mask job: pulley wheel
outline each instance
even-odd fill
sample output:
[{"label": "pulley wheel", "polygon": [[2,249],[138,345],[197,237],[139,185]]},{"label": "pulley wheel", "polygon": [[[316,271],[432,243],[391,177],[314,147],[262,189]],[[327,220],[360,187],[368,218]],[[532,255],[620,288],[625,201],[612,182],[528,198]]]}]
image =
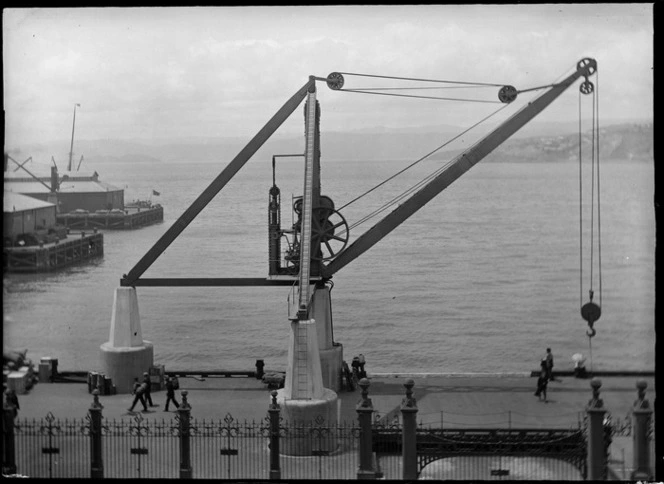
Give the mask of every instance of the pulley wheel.
[{"label": "pulley wheel", "polygon": [[344,79],[343,75],[337,72],[333,72],[328,75],[326,79],[327,84],[330,89],[335,90],[339,90],[343,87],[344,83]]},{"label": "pulley wheel", "polygon": [[580,84],[579,89],[582,94],[590,94],[594,91],[594,87],[593,83],[587,80]]},{"label": "pulley wheel", "polygon": [[501,88],[498,94],[499,100],[504,103],[510,103],[516,99],[517,95],[517,91],[515,87],[510,85],[506,85]]},{"label": "pulley wheel", "polygon": [[312,248],[320,246],[320,251],[316,254],[312,255],[312,259],[326,261],[331,259],[344,249],[347,244],[349,237],[349,228],[345,219],[339,212],[327,207],[318,207],[313,209],[312,218]]}]

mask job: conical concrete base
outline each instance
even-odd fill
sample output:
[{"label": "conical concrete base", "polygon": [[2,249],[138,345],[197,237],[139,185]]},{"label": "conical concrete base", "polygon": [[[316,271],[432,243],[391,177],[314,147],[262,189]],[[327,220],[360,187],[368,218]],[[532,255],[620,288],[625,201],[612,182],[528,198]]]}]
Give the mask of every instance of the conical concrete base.
[{"label": "conical concrete base", "polygon": [[289,432],[280,440],[280,453],[285,455],[306,456],[314,455],[314,451],[334,452],[338,445],[334,432],[316,431],[316,429],[326,429],[336,426],[338,421],[337,410],[337,404],[338,398],[336,393],[329,389],[324,389],[321,398],[309,400],[285,400],[284,395],[284,389],[278,390],[277,402],[281,407],[281,415]]},{"label": "conical concrete base", "polygon": [[108,377],[110,377],[118,393],[131,393],[135,377],[141,379],[144,372],[148,371],[154,360],[152,343],[143,340],[141,331],[137,297],[135,288],[127,287],[120,287],[115,290],[111,322],[109,341],[100,346],[101,371]]},{"label": "conical concrete base", "polygon": [[314,319],[305,321],[295,321],[291,323],[288,363],[284,388],[278,391],[277,401],[281,407],[281,414],[285,424],[289,429],[280,446],[280,452],[284,454],[305,456],[310,455],[315,451],[333,452],[336,448],[336,441],[331,433],[316,432],[315,429],[337,425],[337,395],[334,391],[323,386],[321,371],[321,363],[318,347],[317,325]]}]

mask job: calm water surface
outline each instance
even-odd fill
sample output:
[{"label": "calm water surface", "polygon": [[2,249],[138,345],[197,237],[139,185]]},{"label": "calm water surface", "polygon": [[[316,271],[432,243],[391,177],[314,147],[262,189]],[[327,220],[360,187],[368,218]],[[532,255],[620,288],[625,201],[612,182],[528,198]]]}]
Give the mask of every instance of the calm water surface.
[{"label": "calm water surface", "polygon": [[[571,354],[591,355],[585,325],[578,312],[590,286],[590,233],[585,228],[582,275],[580,271],[578,165],[562,161],[556,164],[526,164],[480,163],[378,244],[334,275],[332,295],[335,340],[343,344],[346,360],[361,352],[366,355],[370,372],[509,372],[535,369],[547,346],[553,349],[558,369],[571,369]],[[94,370],[99,368],[99,346],[107,340],[114,292],[121,279],[221,171],[225,163],[169,164],[89,164],[104,181],[126,188],[125,199],[146,198],[154,188],[162,194],[152,199],[165,207],[165,223],[129,232],[105,232],[104,259],[50,275],[11,275],[3,277],[4,348],[27,348],[34,361],[45,355],[58,358],[62,370]],[[596,323],[597,335],[592,341],[592,361],[594,370],[652,370],[654,366],[655,249],[654,176],[651,163],[603,163],[601,174],[601,319]],[[286,300],[288,288],[137,288],[143,336],[155,345],[155,361],[169,369],[252,369],[257,358],[265,359],[268,368],[285,369],[289,331]],[[267,199],[272,177],[270,159],[250,161],[146,272],[144,277],[262,277],[267,275]],[[409,162],[322,162],[322,189],[339,207],[406,166]],[[427,161],[342,211],[350,225],[441,166],[440,162]],[[291,196],[300,195],[303,175],[301,159],[278,161],[277,182],[282,191],[282,225],[289,225]],[[351,241],[378,221],[377,217],[351,231]],[[593,288],[599,298],[599,266],[593,265]],[[585,203],[584,218],[589,222],[590,206]]]}]

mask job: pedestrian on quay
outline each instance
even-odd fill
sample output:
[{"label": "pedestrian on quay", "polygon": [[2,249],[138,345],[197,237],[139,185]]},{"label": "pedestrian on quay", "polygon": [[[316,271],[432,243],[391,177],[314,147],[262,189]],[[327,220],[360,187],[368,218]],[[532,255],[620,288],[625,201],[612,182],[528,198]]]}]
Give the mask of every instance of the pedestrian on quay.
[{"label": "pedestrian on quay", "polygon": [[355,387],[354,388],[353,381],[351,371],[346,361],[342,361],[342,374],[344,378],[346,388],[350,391],[354,391]]},{"label": "pedestrian on quay", "polygon": [[358,380],[361,378],[360,367],[360,363],[359,356],[354,356],[351,364],[353,376]]},{"label": "pedestrian on quay", "polygon": [[364,355],[363,354],[359,354],[358,359],[359,360],[359,364],[360,378],[365,378],[366,376],[365,368],[366,360]]},{"label": "pedestrian on quay", "polygon": [[6,402],[13,406],[13,418],[16,418],[18,414],[18,410],[20,409],[18,398],[15,391],[9,388],[6,392]]},{"label": "pedestrian on quay", "polygon": [[165,405],[164,411],[168,411],[169,403],[171,402],[175,405],[176,409],[179,408],[179,403],[175,399],[175,391],[174,382],[171,377],[166,377],[166,389],[167,399]]},{"label": "pedestrian on quay", "polygon": [[556,381],[556,380],[553,376],[552,372],[554,364],[553,359],[553,355],[551,349],[552,348],[546,348],[546,356],[545,356],[547,375],[547,379],[550,381]]},{"label": "pedestrian on quay", "polygon": [[131,406],[128,410],[132,413],[136,404],[139,402],[142,404],[144,411],[148,412],[148,409],[144,398],[145,388],[145,384],[140,382],[137,377],[134,380],[132,395],[134,395],[134,399]]},{"label": "pedestrian on quay", "polygon": [[151,383],[150,378],[148,372],[144,372],[143,377],[143,384],[145,387],[145,392],[144,397],[146,404],[147,404],[151,407],[159,406],[154,404],[152,399],[151,396]]},{"label": "pedestrian on quay", "polygon": [[540,402],[543,396],[545,402],[548,402],[547,397],[547,386],[549,380],[547,376],[548,372],[547,367],[547,363],[544,358],[541,362],[541,368],[540,375],[537,381],[537,387],[536,391],[534,395],[539,397]]}]

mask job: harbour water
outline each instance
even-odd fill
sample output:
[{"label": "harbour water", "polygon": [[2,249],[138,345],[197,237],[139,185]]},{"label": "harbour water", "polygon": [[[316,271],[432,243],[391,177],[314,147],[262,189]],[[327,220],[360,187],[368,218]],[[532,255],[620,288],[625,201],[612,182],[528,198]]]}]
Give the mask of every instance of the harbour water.
[{"label": "harbour water", "polygon": [[[480,163],[366,253],[335,274],[332,295],[335,340],[343,344],[346,359],[363,352],[369,372],[522,372],[536,369],[546,347],[552,347],[557,370],[571,370],[573,353],[584,353],[595,370],[654,370],[655,249],[654,176],[651,162],[604,162],[601,167],[601,245],[592,252],[596,260],[600,251],[602,265],[590,267],[590,172],[584,173],[584,247],[580,253],[578,164],[570,162],[540,164]],[[98,370],[100,344],[107,342],[114,290],[123,274],[127,273],[224,167],[228,160],[217,163],[89,163],[106,182],[126,187],[125,201],[159,192],[152,200],[165,206],[165,223],[133,231],[105,232],[104,259],[49,275],[7,275],[3,276],[4,348],[25,349],[34,361],[44,356],[57,357],[62,370]],[[137,289],[144,338],[154,344],[156,361],[170,370],[219,369],[252,370],[256,359],[264,359],[268,369],[285,369],[289,324],[287,317],[287,288],[141,288]],[[267,275],[267,206],[272,177],[269,157],[251,160],[143,275],[147,277],[262,277]],[[322,193],[334,199],[337,209],[410,163],[406,161],[329,162],[322,161]],[[350,225],[441,166],[441,162],[427,161],[340,211]],[[300,195],[303,175],[301,158],[278,160],[276,180],[282,191],[282,227],[291,224],[290,197]],[[591,348],[579,307],[587,301],[592,271],[594,293],[603,310]],[[380,219],[375,218],[350,231],[351,242]]]}]

